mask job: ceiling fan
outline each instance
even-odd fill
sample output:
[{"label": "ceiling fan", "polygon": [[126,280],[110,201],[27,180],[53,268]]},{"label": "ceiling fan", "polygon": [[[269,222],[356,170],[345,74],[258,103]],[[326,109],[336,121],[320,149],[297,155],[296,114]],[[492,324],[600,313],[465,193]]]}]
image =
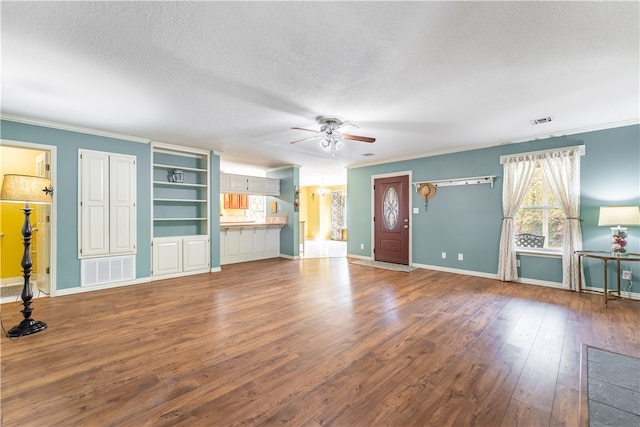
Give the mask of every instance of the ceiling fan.
[{"label": "ceiling fan", "polygon": [[320,130],[315,130],[297,127],[291,127],[296,130],[302,130],[316,133],[317,135],[311,137],[305,138],[291,142],[293,144],[310,140],[319,139],[321,144],[322,148],[331,153],[331,157],[334,157],[337,150],[343,146],[344,140],[351,140],[371,143],[375,142],[375,138],[361,136],[343,133],[339,130],[346,126],[352,126],[359,127],[355,124],[350,122],[346,122],[340,118],[334,117],[321,116],[316,119],[317,123],[321,125]]}]

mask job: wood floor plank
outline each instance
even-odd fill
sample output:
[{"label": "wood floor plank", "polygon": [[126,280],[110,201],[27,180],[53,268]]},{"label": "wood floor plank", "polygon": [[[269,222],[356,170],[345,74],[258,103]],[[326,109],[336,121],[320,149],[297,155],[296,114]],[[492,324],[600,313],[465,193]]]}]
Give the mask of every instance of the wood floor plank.
[{"label": "wood floor plank", "polygon": [[[15,340],[0,337],[1,426],[210,426],[285,425],[300,426],[427,426],[576,425],[580,420],[582,348],[587,345],[629,355],[640,355],[640,301],[615,300],[605,309],[600,296],[421,269],[409,273],[389,271],[351,264],[347,258],[293,260],[273,259],[225,266],[221,272],[164,280],[133,286],[34,300],[34,317],[49,324],[45,331]],[[20,302],[1,305],[4,326],[20,322]]]}]

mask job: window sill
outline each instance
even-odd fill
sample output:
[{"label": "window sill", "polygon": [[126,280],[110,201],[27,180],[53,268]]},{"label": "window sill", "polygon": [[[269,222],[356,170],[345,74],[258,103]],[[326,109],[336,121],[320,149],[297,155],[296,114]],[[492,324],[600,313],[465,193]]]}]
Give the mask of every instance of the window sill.
[{"label": "window sill", "polygon": [[531,256],[543,257],[554,258],[562,258],[562,251],[555,249],[545,249],[523,248],[516,248],[516,254],[520,255]]}]

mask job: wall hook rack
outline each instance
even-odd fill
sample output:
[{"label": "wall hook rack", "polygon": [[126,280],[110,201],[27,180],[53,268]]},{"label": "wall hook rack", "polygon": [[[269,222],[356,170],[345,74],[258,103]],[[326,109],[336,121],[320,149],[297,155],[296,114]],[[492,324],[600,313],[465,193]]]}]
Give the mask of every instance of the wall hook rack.
[{"label": "wall hook rack", "polygon": [[431,180],[424,180],[412,183],[417,192],[420,184],[425,183],[430,183],[437,187],[452,186],[461,185],[484,184],[490,184],[493,189],[496,176],[478,176],[480,177],[456,178],[451,179]]}]

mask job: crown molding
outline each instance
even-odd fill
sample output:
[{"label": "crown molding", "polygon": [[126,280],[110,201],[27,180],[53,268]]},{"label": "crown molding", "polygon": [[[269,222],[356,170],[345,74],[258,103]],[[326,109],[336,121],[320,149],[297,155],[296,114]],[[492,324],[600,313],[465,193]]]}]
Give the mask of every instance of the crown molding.
[{"label": "crown molding", "polygon": [[151,139],[138,137],[129,135],[106,131],[66,124],[18,116],[2,113],[0,113],[0,120],[2,120],[43,127],[45,127],[67,131],[92,135],[135,142],[140,143],[147,144],[151,142]]},{"label": "crown molding", "polygon": [[444,155],[495,147],[500,146],[528,142],[543,139],[566,136],[582,133],[611,129],[627,126],[640,124],[640,117],[626,120],[567,130],[529,136],[499,142],[459,147],[403,157],[378,161],[354,164],[346,167],[348,169],[353,169],[384,164]]}]

